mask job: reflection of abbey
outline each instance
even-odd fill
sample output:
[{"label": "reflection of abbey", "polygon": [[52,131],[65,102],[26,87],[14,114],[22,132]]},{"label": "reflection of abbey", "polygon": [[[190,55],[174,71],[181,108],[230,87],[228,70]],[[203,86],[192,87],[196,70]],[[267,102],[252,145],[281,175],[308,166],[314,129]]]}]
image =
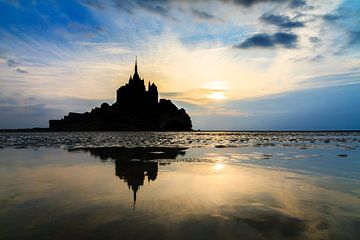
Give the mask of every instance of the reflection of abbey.
[{"label": "reflection of abbey", "polygon": [[[178,156],[185,155],[186,148],[153,147],[138,147],[134,148],[116,147],[100,147],[98,148],[83,148],[71,149],[68,151],[82,151],[89,152],[92,156],[100,158],[103,161],[110,159],[114,160],[115,168],[115,175],[125,182],[126,182],[128,186],[133,192],[133,203],[135,208],[137,193],[141,186],[143,186],[145,179],[149,182],[156,180],[158,172],[158,160],[169,160],[176,159]],[[135,158],[138,161],[134,161]]]},{"label": "reflection of abbey", "polygon": [[55,130],[156,130],[181,130],[186,131],[191,130],[192,126],[191,119],[184,109],[178,109],[170,100],[162,99],[158,99],[158,93],[157,86],[153,83],[148,82],[148,88],[146,89],[144,80],[140,78],[138,71],[137,60],[135,62],[135,71],[132,77],[130,76],[128,83],[117,90],[116,102],[110,106],[109,104],[103,103],[100,108],[93,109],[89,112],[81,113],[70,113],[61,120],[50,120],[49,125],[50,129]]}]

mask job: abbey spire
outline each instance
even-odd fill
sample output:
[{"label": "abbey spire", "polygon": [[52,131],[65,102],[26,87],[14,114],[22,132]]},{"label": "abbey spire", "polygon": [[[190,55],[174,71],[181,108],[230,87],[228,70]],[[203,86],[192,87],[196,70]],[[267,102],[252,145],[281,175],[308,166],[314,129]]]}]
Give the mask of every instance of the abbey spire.
[{"label": "abbey spire", "polygon": [[135,64],[135,71],[133,77],[134,80],[136,81],[140,81],[141,80],[139,74],[138,75],[137,61],[137,57],[136,55]]}]

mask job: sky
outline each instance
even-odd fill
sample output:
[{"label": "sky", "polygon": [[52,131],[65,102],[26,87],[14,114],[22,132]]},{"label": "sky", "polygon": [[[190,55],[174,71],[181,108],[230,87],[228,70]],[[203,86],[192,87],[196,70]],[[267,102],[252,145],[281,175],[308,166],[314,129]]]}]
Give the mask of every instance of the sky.
[{"label": "sky", "polygon": [[19,128],[48,127],[48,119],[59,119],[69,112],[86,112],[103,102],[114,103],[116,89],[127,82],[134,69],[134,60],[137,55],[140,75],[146,81],[156,82],[161,97],[173,100],[178,107],[184,107],[191,117],[194,129],[211,130],[360,130],[360,1],[356,0],[191,0],[50,0],[46,1],[26,0],[0,0],[0,128]]}]

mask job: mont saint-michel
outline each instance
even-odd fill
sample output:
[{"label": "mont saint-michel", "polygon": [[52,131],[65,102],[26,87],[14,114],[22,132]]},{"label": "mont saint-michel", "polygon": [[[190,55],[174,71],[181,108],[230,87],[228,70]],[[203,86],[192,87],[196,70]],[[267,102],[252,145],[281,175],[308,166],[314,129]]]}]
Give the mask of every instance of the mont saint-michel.
[{"label": "mont saint-michel", "polygon": [[128,83],[117,90],[117,95],[116,102],[111,105],[104,103],[99,107],[94,108],[90,112],[80,113],[71,112],[61,120],[49,120],[49,128],[52,130],[84,130],[88,131],[109,130],[142,131],[187,131],[192,129],[192,123],[190,117],[183,108],[179,109],[169,100],[165,99],[159,99],[157,86],[153,83],[148,82],[148,88],[146,89],[144,79],[141,79],[138,72],[137,60],[135,60],[135,72],[129,79]]}]

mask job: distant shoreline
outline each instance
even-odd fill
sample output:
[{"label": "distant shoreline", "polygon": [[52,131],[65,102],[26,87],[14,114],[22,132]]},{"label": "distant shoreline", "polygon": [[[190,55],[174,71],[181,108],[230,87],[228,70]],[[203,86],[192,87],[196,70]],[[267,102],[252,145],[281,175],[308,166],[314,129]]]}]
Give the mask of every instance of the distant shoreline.
[{"label": "distant shoreline", "polygon": [[254,133],[258,133],[279,132],[296,132],[300,133],[315,132],[319,133],[320,132],[360,132],[360,130],[203,130],[181,131],[145,131],[147,130],[139,131],[128,131],[110,130],[106,131],[102,130],[87,131],[71,130],[63,130],[65,131],[59,130],[53,130],[49,128],[25,128],[23,129],[0,129],[0,133],[9,132],[18,132],[22,133],[31,132],[81,132],[235,132]]}]

